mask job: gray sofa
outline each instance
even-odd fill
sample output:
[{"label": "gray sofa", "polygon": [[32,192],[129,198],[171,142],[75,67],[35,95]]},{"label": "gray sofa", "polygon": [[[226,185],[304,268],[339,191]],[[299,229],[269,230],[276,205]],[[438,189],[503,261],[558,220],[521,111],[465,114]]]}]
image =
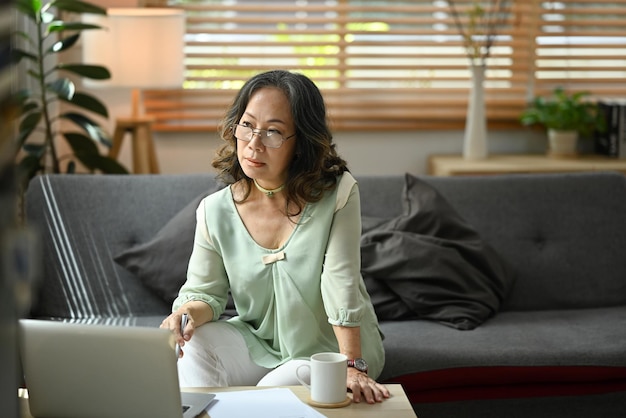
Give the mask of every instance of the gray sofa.
[{"label": "gray sofa", "polygon": [[[485,310],[489,313],[474,329],[462,330],[427,316],[399,314],[397,319],[380,318],[386,352],[386,364],[380,380],[402,384],[420,418],[440,416],[508,416],[616,416],[626,410],[626,198],[626,179],[618,173],[590,173],[582,174],[528,175],[452,178],[421,177],[420,181],[438,190],[437,198],[447,202],[502,262],[502,272],[510,274],[508,286],[499,287],[500,297]],[[169,311],[168,293],[161,294],[131,268],[119,264],[119,254],[152,241],[185,209],[188,213],[200,197],[219,186],[211,174],[130,176],[54,175],[37,177],[31,182],[26,195],[27,221],[40,228],[43,254],[43,272],[32,311],[33,317],[140,326],[156,326]],[[405,176],[356,176],[360,186],[364,223],[385,224],[406,212]],[[436,254],[416,263],[425,266],[437,264]]]}]

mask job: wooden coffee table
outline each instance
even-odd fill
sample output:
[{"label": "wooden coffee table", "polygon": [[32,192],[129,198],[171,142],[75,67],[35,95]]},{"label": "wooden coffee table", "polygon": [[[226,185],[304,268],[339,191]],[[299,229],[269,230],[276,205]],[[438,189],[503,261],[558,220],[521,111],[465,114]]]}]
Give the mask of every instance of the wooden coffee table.
[{"label": "wooden coffee table", "polygon": [[[397,384],[386,385],[392,395],[383,402],[371,405],[363,401],[359,403],[354,403],[342,408],[314,408],[318,411],[329,418],[378,418],[382,417],[387,418],[417,418],[417,417],[411,406],[401,385]],[[230,387],[226,388],[185,388],[184,391],[207,392],[216,393],[218,392],[240,390],[257,390],[268,389],[261,387]],[[288,388],[301,400],[304,402],[308,399],[309,393],[308,389],[302,386],[289,386]],[[205,418],[210,417],[210,414],[203,413],[198,417]]]},{"label": "wooden coffee table", "polygon": [[[417,418],[401,386],[397,384],[387,385],[391,393],[391,397],[383,402],[372,405],[362,402],[358,404],[354,403],[342,408],[314,408],[329,418],[378,418],[382,417],[389,418]],[[214,393],[226,391],[245,390],[253,390],[268,389],[261,387],[229,387],[227,388],[185,388],[184,391],[195,392],[209,392]],[[23,388],[20,392],[20,405],[22,418],[32,418],[28,408],[27,393]],[[288,388],[305,403],[309,395],[308,389],[302,386],[289,386]],[[198,416],[202,418],[211,418],[206,412]]]}]

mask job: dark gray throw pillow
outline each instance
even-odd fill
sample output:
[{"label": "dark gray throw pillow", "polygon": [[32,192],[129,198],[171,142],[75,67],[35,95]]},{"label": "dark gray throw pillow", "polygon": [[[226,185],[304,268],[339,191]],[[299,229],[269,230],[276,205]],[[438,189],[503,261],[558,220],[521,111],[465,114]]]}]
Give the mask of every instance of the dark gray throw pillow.
[{"label": "dark gray throw pillow", "polygon": [[180,288],[186,279],[186,273],[193,246],[193,242],[196,223],[195,212],[202,199],[217,189],[205,192],[195,198],[174,216],[170,221],[166,223],[150,241],[132,247],[115,256],[113,260],[137,276],[145,286],[154,292],[170,305],[176,297]]},{"label": "dark gray throw pillow", "polygon": [[499,310],[500,305],[512,286],[514,277],[508,264],[480,236],[433,187],[407,173],[404,194],[404,214],[372,228],[363,234],[361,241],[362,273],[380,319],[430,319],[461,330],[469,330],[475,328]]}]

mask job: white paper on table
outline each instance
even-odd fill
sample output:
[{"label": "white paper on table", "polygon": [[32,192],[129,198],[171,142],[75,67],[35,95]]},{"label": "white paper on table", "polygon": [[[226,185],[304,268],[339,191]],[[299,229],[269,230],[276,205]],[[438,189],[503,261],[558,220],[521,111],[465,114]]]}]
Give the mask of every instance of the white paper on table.
[{"label": "white paper on table", "polygon": [[303,402],[288,388],[271,388],[267,389],[221,392],[217,392],[214,400],[206,410],[211,418],[248,418],[252,417],[259,418],[326,418],[325,416]]}]

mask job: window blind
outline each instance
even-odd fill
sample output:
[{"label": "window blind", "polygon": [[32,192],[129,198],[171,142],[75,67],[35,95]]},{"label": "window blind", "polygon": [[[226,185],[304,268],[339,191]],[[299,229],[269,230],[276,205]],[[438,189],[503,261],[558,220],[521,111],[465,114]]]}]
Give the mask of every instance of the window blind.
[{"label": "window blind", "polygon": [[[556,84],[571,88],[584,88],[601,95],[626,95],[624,53],[626,0],[611,2],[490,1],[458,0],[453,3],[458,17],[456,22],[449,1],[302,0],[298,1],[212,0],[184,0],[169,4],[164,0],[150,0],[148,6],[170,6],[184,9],[187,17],[185,44],[186,77],[183,88],[175,90],[151,90],[143,93],[146,112],[156,117],[155,129],[163,131],[196,130],[215,130],[226,108],[246,79],[261,71],[278,68],[302,72],[314,80],[324,94],[333,130],[363,130],[459,129],[464,126],[471,74],[467,52],[458,24],[482,43],[490,31],[496,34],[487,61],[485,92],[488,123],[491,128],[519,126],[518,116],[531,96],[551,90]],[[478,4],[493,20],[491,25],[473,26],[471,15]],[[494,9],[500,2],[505,7]]]},{"label": "window blind", "polygon": [[626,97],[626,0],[607,2],[592,0],[539,2],[535,12],[539,18],[532,25],[535,35],[533,67],[534,71],[534,88],[531,92],[536,95],[547,95],[558,85],[572,91],[586,90],[592,92],[596,98],[611,97]]}]

